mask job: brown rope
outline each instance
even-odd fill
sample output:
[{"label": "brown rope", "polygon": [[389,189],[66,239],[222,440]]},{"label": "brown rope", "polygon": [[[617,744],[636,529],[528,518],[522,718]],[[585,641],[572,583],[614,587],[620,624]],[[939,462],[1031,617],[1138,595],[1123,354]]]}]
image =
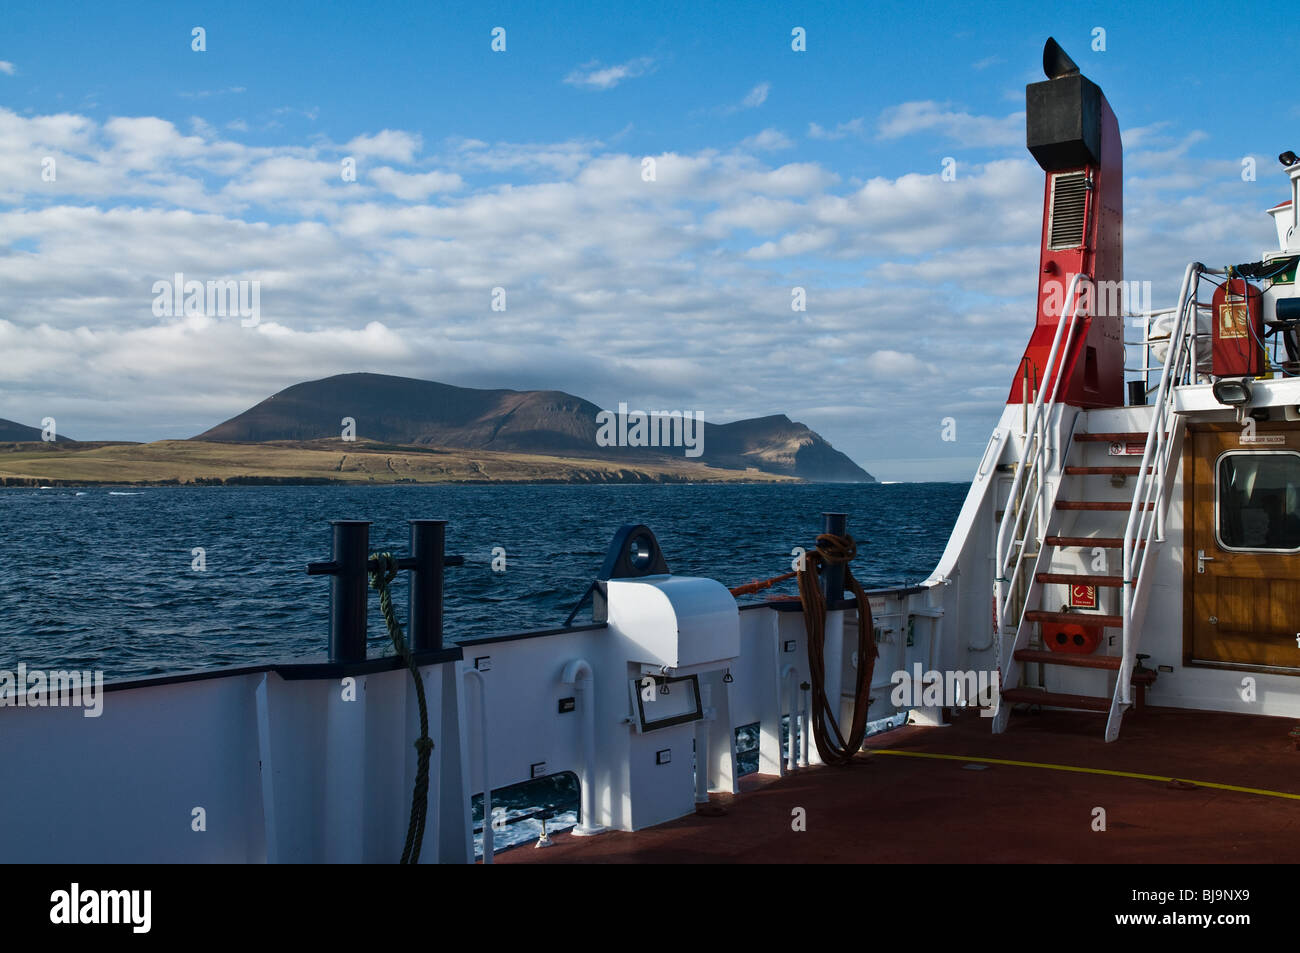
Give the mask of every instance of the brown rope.
[{"label": "brown rope", "polygon": [[[870,698],[869,694],[877,651],[870,603],[865,591],[852,574],[849,564],[858,553],[853,537],[823,534],[817,537],[817,548],[805,554],[803,566],[797,575],[807,635],[809,674],[812,696],[812,721],[813,735],[819,755],[825,764],[843,764],[849,762],[861,748],[865,735]],[[827,603],[817,576],[831,566],[843,564],[845,585],[853,592],[857,602],[858,633],[856,681],[852,724],[846,741],[836,718],[840,700],[839,686],[835,686],[835,698],[829,698],[826,690],[825,639]],[[830,593],[833,599],[841,599],[842,593]]]},{"label": "brown rope", "polygon": [[797,576],[798,572],[790,572],[763,580],[756,580],[728,590],[734,596],[738,596],[750,594],[769,588],[778,583]]}]

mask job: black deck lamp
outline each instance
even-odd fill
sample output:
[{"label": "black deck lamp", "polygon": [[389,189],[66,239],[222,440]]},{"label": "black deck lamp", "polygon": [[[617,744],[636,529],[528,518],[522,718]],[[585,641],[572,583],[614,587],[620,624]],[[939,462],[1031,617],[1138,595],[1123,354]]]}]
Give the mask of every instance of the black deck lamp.
[{"label": "black deck lamp", "polygon": [[1246,378],[1220,378],[1213,383],[1212,390],[1214,396],[1218,402],[1227,406],[1240,407],[1250,403],[1252,396],[1252,386],[1250,380]]}]

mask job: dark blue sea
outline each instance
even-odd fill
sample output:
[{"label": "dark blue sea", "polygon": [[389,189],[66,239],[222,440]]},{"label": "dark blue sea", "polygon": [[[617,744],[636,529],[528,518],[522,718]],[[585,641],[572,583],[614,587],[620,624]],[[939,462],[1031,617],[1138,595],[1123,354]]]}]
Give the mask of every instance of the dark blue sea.
[{"label": "dark blue sea", "polygon": [[[642,522],[655,530],[673,573],[710,576],[730,586],[789,571],[793,546],[813,546],[823,511],[845,511],[860,550],[853,571],[869,587],[918,582],[929,575],[941,554],[968,487],[959,483],[866,485],[715,485],[178,487],[174,488],[0,489],[0,669],[25,661],[30,668],[98,668],[110,679],[284,660],[324,660],[328,637],[328,580],[305,575],[306,563],[330,558],[330,519],[372,519],[371,549],[406,552],[408,518],[447,519],[447,553],[464,555],[465,566],[447,569],[444,629],[449,640],[559,626],[600,568],[607,546],[620,524]],[[371,654],[391,653],[372,598]],[[492,570],[494,547],[505,549],[505,572]],[[205,569],[193,569],[195,548],[204,549]],[[405,587],[400,582],[395,602],[405,614]],[[792,581],[769,592],[795,592]]]}]

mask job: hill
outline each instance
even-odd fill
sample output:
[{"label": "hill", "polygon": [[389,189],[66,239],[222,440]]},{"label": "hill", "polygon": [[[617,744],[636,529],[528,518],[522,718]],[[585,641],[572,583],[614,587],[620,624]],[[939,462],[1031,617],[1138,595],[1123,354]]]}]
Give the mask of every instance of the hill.
[{"label": "hill", "polygon": [[[42,428],[28,426],[9,420],[0,418],[0,442],[33,442],[42,441]],[[68,442],[72,439],[56,433],[54,442]]]},{"label": "hill", "polygon": [[661,467],[686,462],[728,469],[749,470],[819,482],[875,482],[873,477],[809,428],[781,414],[723,424],[704,423],[701,455],[686,459],[682,449],[599,445],[597,438],[601,408],[587,400],[559,391],[520,391],[465,388],[429,381],[357,372],[295,384],[192,439],[205,442],[262,443],[272,441],[315,441],[340,437],[344,417],[355,420],[355,438],[393,445],[425,446],[474,451],[633,461]]}]

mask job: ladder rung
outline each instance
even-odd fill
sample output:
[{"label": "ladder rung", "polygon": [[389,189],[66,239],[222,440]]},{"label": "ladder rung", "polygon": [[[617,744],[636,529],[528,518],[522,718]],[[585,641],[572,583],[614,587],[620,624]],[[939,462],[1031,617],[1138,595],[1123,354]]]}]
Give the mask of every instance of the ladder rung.
[{"label": "ladder rung", "polygon": [[1056,623],[1101,626],[1113,628],[1121,628],[1123,623],[1122,616],[1087,612],[1059,612],[1044,610],[1026,610],[1025,615],[1025,620],[1043,623]]},{"label": "ladder rung", "polygon": [[1114,433],[1077,433],[1073,436],[1076,441],[1089,442],[1101,442],[1114,443],[1145,442],[1147,438],[1147,433],[1129,432],[1116,432]]},{"label": "ladder rung", "polygon": [[[1125,502],[1075,501],[1057,500],[1056,509],[1065,510],[1098,511],[1130,511],[1133,503]],[[1139,509],[1153,510],[1156,505],[1152,502],[1139,505]]]},{"label": "ladder rung", "polygon": [[1123,584],[1122,576],[1106,575],[1097,575],[1045,572],[1038,572],[1035,577],[1038,582],[1072,585],[1087,585],[1112,588],[1121,588]]},{"label": "ladder rung", "polygon": [[[1083,537],[1049,536],[1044,539],[1047,545],[1059,547],[1097,547],[1109,549],[1123,549],[1123,539],[1116,537]],[[1145,546],[1146,542],[1143,540],[1134,542],[1138,546]]]},{"label": "ladder rung", "polygon": [[1049,650],[1021,649],[1014,652],[1014,657],[1017,661],[1059,665],[1063,666],[1118,671],[1122,663],[1121,656],[1089,655],[1075,653],[1057,652]]},{"label": "ladder rung", "polygon": [[[1126,476],[1139,474],[1142,467],[1136,465],[1132,466],[1064,466],[1064,474],[1069,475],[1121,475]],[[1151,473],[1155,468],[1147,467],[1146,472]]]},{"label": "ladder rung", "polygon": [[1055,693],[1029,688],[1013,688],[1002,691],[1003,700],[1014,703],[1027,703],[1053,707],[1101,712],[1108,712],[1111,704],[1110,699],[1098,697]]}]

